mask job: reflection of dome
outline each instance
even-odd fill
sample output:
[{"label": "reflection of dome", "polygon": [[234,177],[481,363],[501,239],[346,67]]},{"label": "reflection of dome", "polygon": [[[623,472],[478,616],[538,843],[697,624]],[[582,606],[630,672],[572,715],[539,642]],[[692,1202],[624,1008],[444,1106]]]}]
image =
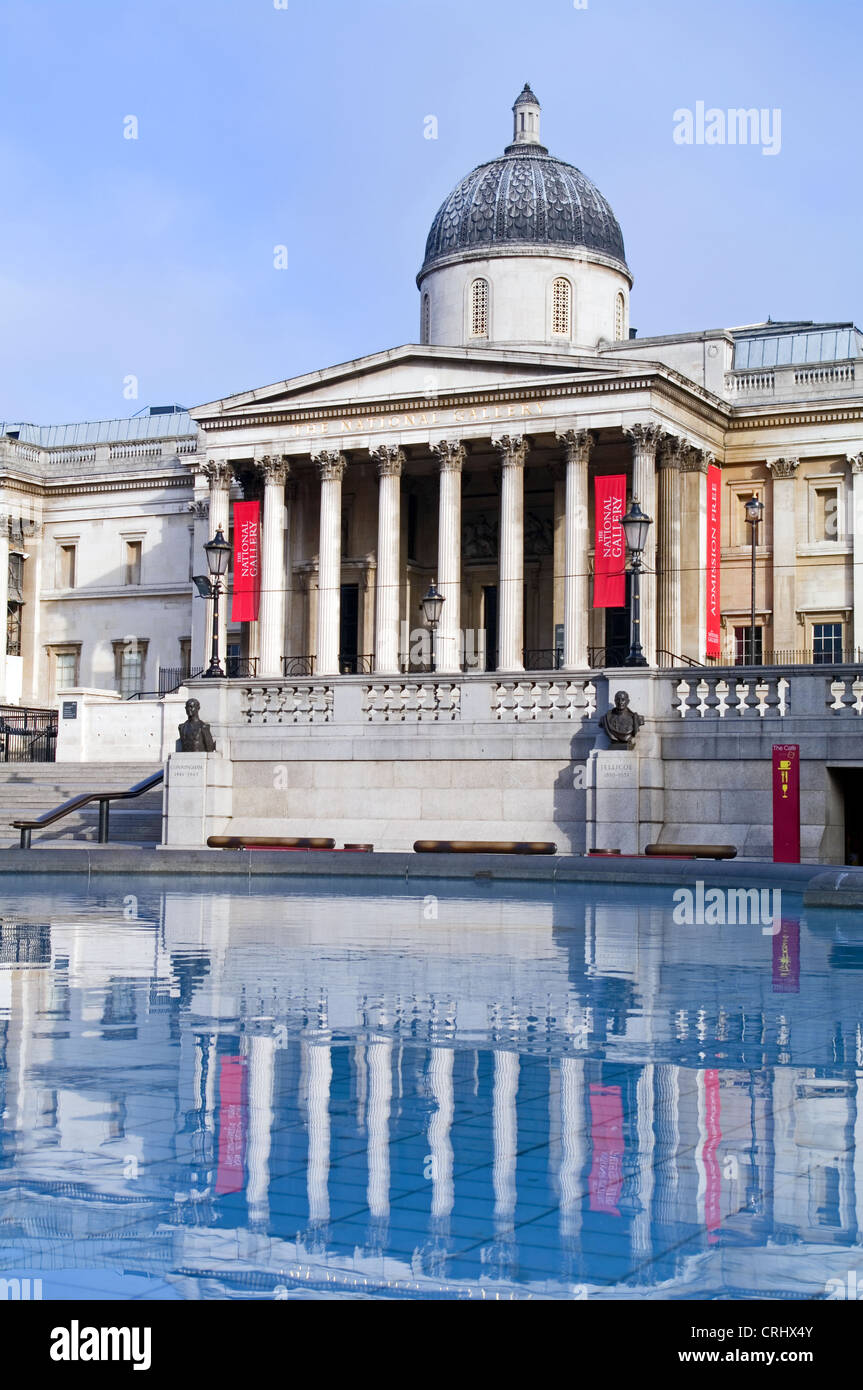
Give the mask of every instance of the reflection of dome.
[{"label": "reflection of dome", "polygon": [[[622,233],[609,203],[589,179],[573,166],[551,156],[539,140],[539,104],[527,86],[514,106],[517,126],[514,141],[501,156],[472,170],[453,190],[437,212],[428,237],[422,273],[441,260],[459,252],[525,246],[541,249],[582,248],[611,258],[626,266]],[[523,113],[536,111],[536,130],[519,131],[518,123]]]}]

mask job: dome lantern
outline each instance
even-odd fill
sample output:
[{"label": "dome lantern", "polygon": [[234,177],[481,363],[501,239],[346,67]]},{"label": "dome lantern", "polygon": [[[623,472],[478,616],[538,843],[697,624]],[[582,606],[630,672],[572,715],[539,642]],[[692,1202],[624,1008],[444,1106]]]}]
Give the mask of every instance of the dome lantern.
[{"label": "dome lantern", "polygon": [[513,147],[528,145],[540,146],[540,103],[526,82],[525,86],[513,105],[514,124],[513,131]]}]

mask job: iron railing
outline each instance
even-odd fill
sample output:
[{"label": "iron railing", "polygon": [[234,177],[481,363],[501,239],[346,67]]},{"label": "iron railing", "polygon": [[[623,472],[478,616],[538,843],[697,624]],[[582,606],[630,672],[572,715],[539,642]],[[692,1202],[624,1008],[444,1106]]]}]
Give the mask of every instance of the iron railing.
[{"label": "iron railing", "polygon": [[84,792],[36,818],[18,819],[11,822],[12,827],[20,830],[20,849],[31,849],[32,831],[54,823],[93,801],[99,801],[98,843],[104,844],[109,842],[109,814],[111,801],[135,798],[151,790],[163,781],[164,771],[160,770],[126,790]]},{"label": "iron railing", "polygon": [[56,758],[56,744],[59,718],[57,710],[39,710],[13,706],[0,706],[0,759],[4,762],[54,762]]}]

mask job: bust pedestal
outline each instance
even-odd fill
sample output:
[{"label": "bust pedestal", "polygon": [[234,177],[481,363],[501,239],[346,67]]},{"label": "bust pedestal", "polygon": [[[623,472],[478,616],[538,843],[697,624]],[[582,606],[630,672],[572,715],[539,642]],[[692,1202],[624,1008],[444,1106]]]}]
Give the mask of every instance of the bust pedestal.
[{"label": "bust pedestal", "polygon": [[163,808],[163,824],[162,847],[167,848],[205,848],[209,834],[225,834],[232,814],[232,762],[217,753],[178,753],[170,755],[166,763]]}]

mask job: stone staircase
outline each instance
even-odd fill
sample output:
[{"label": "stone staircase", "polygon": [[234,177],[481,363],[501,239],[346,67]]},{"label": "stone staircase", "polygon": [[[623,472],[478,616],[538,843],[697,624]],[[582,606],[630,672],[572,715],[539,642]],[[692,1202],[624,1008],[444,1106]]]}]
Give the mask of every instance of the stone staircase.
[{"label": "stone staircase", "polygon": [[[160,770],[161,764],[53,763],[0,763],[0,848],[18,846],[20,833],[9,824],[14,819],[35,817],[84,792],[104,789],[122,791]],[[113,802],[110,809],[110,842],[151,846],[161,841],[162,786],[158,786],[134,800]],[[32,842],[33,848],[97,842],[99,804],[95,802],[40,830],[33,830]]]}]

